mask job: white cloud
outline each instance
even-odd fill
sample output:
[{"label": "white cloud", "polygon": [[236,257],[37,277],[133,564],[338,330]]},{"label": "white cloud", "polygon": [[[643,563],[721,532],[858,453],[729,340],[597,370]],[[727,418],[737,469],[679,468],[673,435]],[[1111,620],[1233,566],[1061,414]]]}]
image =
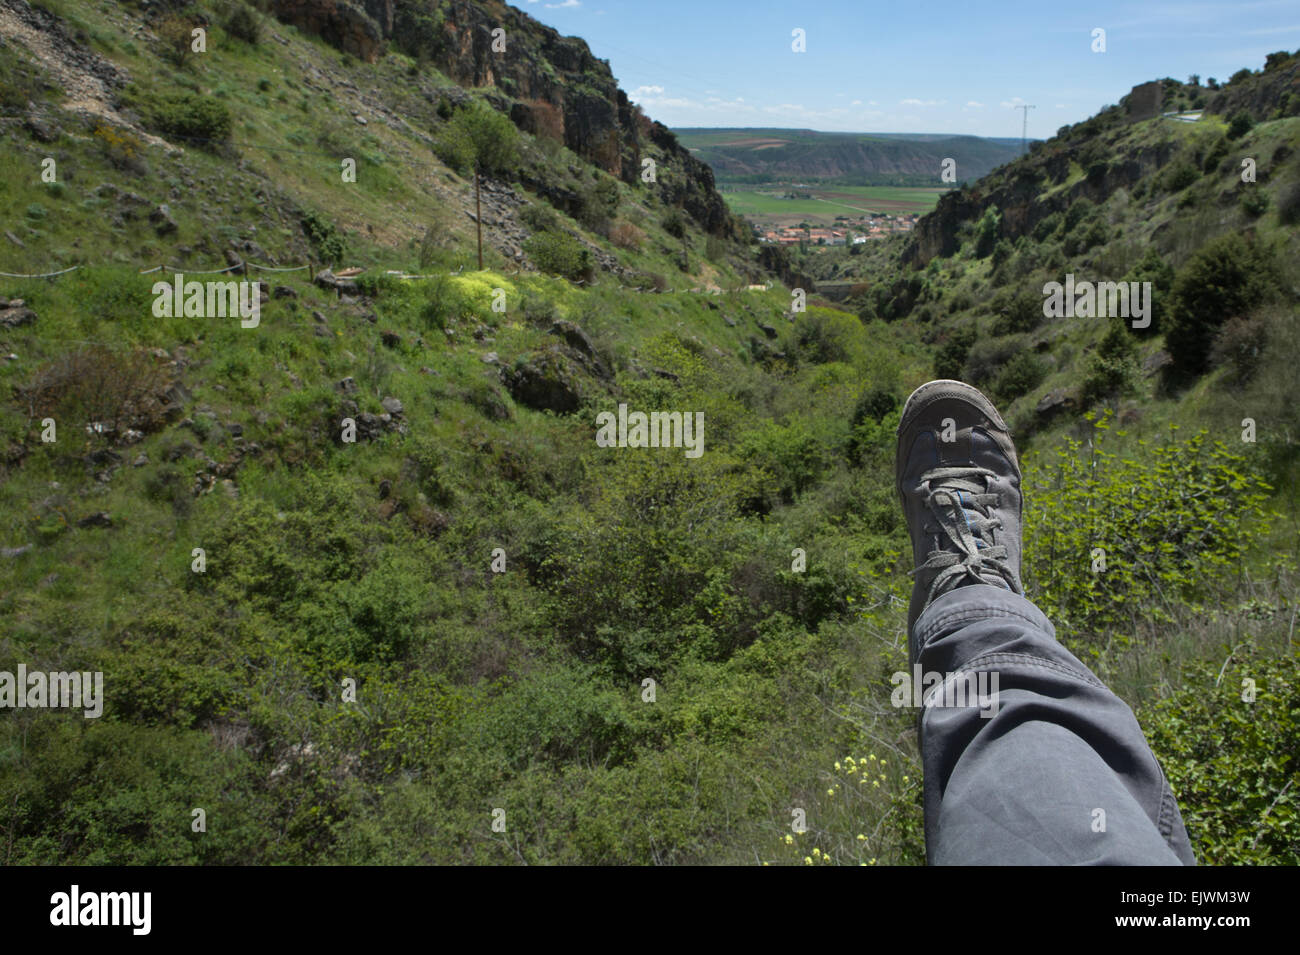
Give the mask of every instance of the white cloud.
[{"label": "white cloud", "polygon": [[548,9],[575,8],[581,6],[580,0],[563,0],[563,2],[556,4],[548,3],[544,6]]},{"label": "white cloud", "polygon": [[628,97],[636,99],[647,97],[653,97],[664,93],[665,89],[661,86],[653,85],[655,86],[640,86],[630,92]]},{"label": "white cloud", "polygon": [[966,102],[966,108],[981,109],[985,108],[985,104],[973,100]]},{"label": "white cloud", "polygon": [[1001,101],[1000,106],[1004,108],[1014,108],[1021,105],[1027,105],[1027,101],[1018,96],[1008,100]]},{"label": "white cloud", "polygon": [[856,99],[851,101],[850,106],[857,106],[862,105],[862,101]]},{"label": "white cloud", "polygon": [[1065,109],[1066,105],[1062,103],[1057,103],[1059,104],[1055,104],[1055,108],[1058,109]]},{"label": "white cloud", "polygon": [[900,101],[900,105],[907,106],[920,106],[931,107],[945,104],[946,100],[922,100],[914,98],[908,98]]}]

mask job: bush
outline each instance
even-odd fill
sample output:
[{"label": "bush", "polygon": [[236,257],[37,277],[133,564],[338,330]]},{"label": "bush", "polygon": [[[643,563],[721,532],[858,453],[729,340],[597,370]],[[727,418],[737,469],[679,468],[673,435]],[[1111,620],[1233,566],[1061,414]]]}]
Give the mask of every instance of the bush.
[{"label": "bush", "polygon": [[1105,244],[1109,237],[1108,227],[1101,217],[1097,216],[1089,221],[1086,225],[1067,234],[1063,246],[1064,254],[1072,256],[1080,254],[1098,246]]},{"label": "bush", "polygon": [[580,190],[580,203],[577,219],[586,227],[594,232],[603,233],[608,230],[610,220],[617,211],[619,200],[618,182],[609,176],[601,174],[598,179]]},{"label": "bush", "polygon": [[532,236],[523,243],[524,250],[538,268],[545,272],[573,280],[591,279],[593,272],[590,252],[575,238],[567,233],[559,232],[541,232]]},{"label": "bush", "polygon": [[992,383],[992,392],[1001,402],[1010,402],[1030,392],[1042,382],[1047,373],[1047,366],[1032,351],[1020,350],[1003,366]]},{"label": "bush", "polygon": [[1250,319],[1240,316],[1235,316],[1226,322],[1216,337],[1210,352],[1209,363],[1211,367],[1230,365],[1232,370],[1230,378],[1234,384],[1244,384],[1250,380],[1259,367],[1268,338],[1266,322],[1258,318]]},{"label": "bush", "polygon": [[139,108],[146,125],[166,136],[190,141],[203,147],[227,142],[233,128],[233,116],[225,105],[212,97],[189,92],[143,96],[139,101]]},{"label": "bush", "polygon": [[934,373],[937,378],[961,379],[968,353],[978,337],[978,329],[974,324],[952,330],[940,347],[934,361]]},{"label": "bush", "polygon": [[1139,373],[1136,357],[1136,342],[1123,320],[1112,320],[1095,354],[1091,357],[1081,388],[1081,398],[1085,406],[1090,406],[1104,400],[1113,399],[1136,390]]},{"label": "bush", "polygon": [[346,250],[345,238],[338,232],[333,222],[318,213],[309,210],[303,213],[301,220],[305,235],[316,251],[322,261],[330,265],[338,265],[342,260]]},{"label": "bush", "polygon": [[1269,255],[1257,245],[1248,245],[1238,233],[1228,233],[1203,245],[1178,273],[1173,287],[1170,322],[1166,332],[1166,345],[1176,370],[1185,375],[1196,375],[1205,370],[1211,344],[1218,329],[1230,318],[1243,315],[1265,300],[1273,288],[1275,272]]},{"label": "bush", "polygon": [[686,233],[686,222],[684,217],[680,211],[676,209],[671,209],[664,217],[661,222],[662,227],[667,233],[675,238],[681,239],[685,237]]},{"label": "bush", "polygon": [[1085,197],[1078,197],[1070,206],[1066,212],[1062,226],[1063,233],[1067,234],[1074,231],[1082,222],[1094,213],[1096,207],[1093,202]]},{"label": "bush", "polygon": [[645,233],[636,226],[628,222],[620,220],[614,223],[609,232],[609,238],[614,245],[625,250],[638,250],[645,239]]},{"label": "bush", "polygon": [[1032,234],[1034,239],[1039,242],[1043,242],[1055,234],[1060,227],[1064,219],[1063,214],[1054,211],[1042,219],[1034,228]]},{"label": "bush", "polygon": [[1252,218],[1257,218],[1267,211],[1269,204],[1269,197],[1263,190],[1252,184],[1252,187],[1243,190],[1240,200],[1240,206],[1244,214]]},{"label": "bush", "polygon": [[[1293,654],[1269,659],[1250,646],[1234,648],[1224,664],[1204,663],[1190,665],[1182,676],[1183,688],[1138,710],[1139,719],[1178,799],[1180,811],[1199,863],[1206,865],[1300,864],[1300,793],[1295,786],[1295,753],[1300,752],[1300,658]],[[1250,703],[1242,699],[1246,679],[1260,688]]]},{"label": "bush", "polygon": [[977,258],[983,258],[992,254],[996,246],[1000,229],[1001,216],[997,208],[990,206],[983,214],[975,227],[975,236],[974,253]]},{"label": "bush", "polygon": [[1229,152],[1228,140],[1226,136],[1220,136],[1209,149],[1202,164],[1202,169],[1205,174],[1212,174]]},{"label": "bush", "polygon": [[1011,258],[1014,248],[1010,242],[1005,238],[997,241],[994,247],[991,257],[991,264],[993,269],[998,269]]},{"label": "bush", "polygon": [[256,45],[260,38],[261,22],[257,13],[245,3],[240,2],[232,5],[223,23],[224,28],[227,34],[250,45]]},{"label": "bush", "polygon": [[519,217],[526,226],[534,232],[557,232],[561,230],[560,219],[553,209],[546,205],[534,202],[528,205],[520,212]]},{"label": "bush", "polygon": [[[1024,581],[1027,594],[1052,620],[1066,641],[1126,644],[1139,619],[1172,622],[1167,608],[1179,601],[1191,604],[1214,597],[1217,588],[1234,576],[1244,554],[1260,539],[1262,506],[1269,490],[1248,459],[1217,442],[1208,445],[1205,431],[1183,441],[1172,440],[1151,449],[1149,458],[1115,454],[1106,449],[1109,415],[1094,420],[1088,448],[1072,437],[1050,454],[1029,453],[1025,457]],[[1104,569],[1093,570],[1097,556],[1104,556]]]},{"label": "bush", "polygon": [[161,55],[176,67],[184,67],[192,53],[194,22],[175,14],[163,17],[154,28],[159,41]]},{"label": "bush", "polygon": [[85,426],[97,422],[104,426],[98,433],[110,441],[120,438],[127,429],[135,429],[146,433],[160,429],[164,422],[164,395],[170,383],[165,367],[144,350],[117,350],[101,345],[93,345],[68,353],[38,371],[31,382],[19,389],[19,399],[34,419],[52,418],[79,439]]},{"label": "bush", "polygon": [[988,338],[977,341],[969,349],[961,374],[953,376],[980,387],[991,383],[1006,363],[1025,348],[1025,340],[1023,336],[1014,335],[996,338]]},{"label": "bush", "polygon": [[1235,140],[1240,138],[1250,131],[1253,127],[1254,123],[1251,117],[1243,111],[1236,114],[1232,119],[1229,124],[1226,135],[1229,140]]},{"label": "bush", "polygon": [[1194,183],[1200,178],[1200,174],[1194,165],[1186,159],[1179,159],[1168,166],[1162,173],[1160,179],[1162,188],[1167,192],[1173,193],[1180,192]]},{"label": "bush", "polygon": [[1017,292],[1003,291],[996,296],[992,303],[993,319],[990,333],[995,336],[1002,336],[1033,331],[1043,322],[1043,296],[1035,290],[1026,288]]},{"label": "bush", "polygon": [[1295,182],[1286,187],[1282,192],[1278,205],[1278,217],[1280,222],[1285,225],[1294,225],[1300,222],[1300,182]]}]

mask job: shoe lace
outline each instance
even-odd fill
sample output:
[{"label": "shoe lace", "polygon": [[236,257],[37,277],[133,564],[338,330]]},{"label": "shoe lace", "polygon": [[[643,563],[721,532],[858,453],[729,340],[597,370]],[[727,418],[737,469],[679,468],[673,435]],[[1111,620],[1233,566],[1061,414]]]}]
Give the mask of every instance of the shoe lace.
[{"label": "shoe lace", "polygon": [[926,491],[926,502],[938,525],[925,524],[923,529],[926,534],[944,533],[955,550],[939,548],[930,552],[925,562],[912,571],[913,575],[928,571],[937,571],[930,588],[928,601],[964,583],[989,584],[988,576],[995,576],[1014,592],[1021,592],[1007,561],[1006,545],[992,543],[990,532],[1002,526],[1001,518],[991,515],[989,508],[998,504],[1000,495],[987,491],[987,479],[997,476],[991,470],[975,466],[947,466],[927,470],[919,478]]}]

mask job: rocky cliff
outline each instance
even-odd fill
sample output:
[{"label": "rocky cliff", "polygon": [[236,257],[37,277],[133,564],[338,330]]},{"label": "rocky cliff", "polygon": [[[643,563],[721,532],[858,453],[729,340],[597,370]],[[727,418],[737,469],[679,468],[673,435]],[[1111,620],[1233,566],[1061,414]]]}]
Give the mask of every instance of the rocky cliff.
[{"label": "rocky cliff", "polygon": [[510,5],[491,0],[274,0],[273,9],[278,18],[319,35],[338,47],[371,62],[382,54],[387,44],[434,66],[463,88],[493,87],[503,95],[494,99],[522,130],[552,134],[578,155],[629,184],[638,181],[645,156],[650,153],[667,174],[656,178],[664,200],[684,209],[710,234],[742,236],[748,231],[729,212],[715,185],[711,169],[680,145],[670,130],[640,114],[617,84],[607,61],[596,58],[582,39],[562,35]]}]

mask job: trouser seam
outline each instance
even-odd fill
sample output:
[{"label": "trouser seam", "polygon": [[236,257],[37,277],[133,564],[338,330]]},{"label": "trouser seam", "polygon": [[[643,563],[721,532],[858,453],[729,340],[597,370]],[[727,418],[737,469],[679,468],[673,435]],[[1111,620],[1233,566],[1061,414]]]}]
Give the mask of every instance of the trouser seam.
[{"label": "trouser seam", "polygon": [[1099,689],[1107,690],[1106,686],[1092,674],[1060,662],[1046,659],[1030,654],[1006,651],[993,651],[975,657],[957,667],[954,674],[978,668],[987,668],[990,664],[1005,663],[1049,669],[1077,679]]},{"label": "trouser seam", "polygon": [[918,641],[922,647],[936,631],[951,623],[967,620],[979,620],[995,617],[1010,617],[1022,620],[1039,630],[1043,629],[1043,620],[1012,609],[993,607],[982,607],[980,608],[963,608],[948,612],[933,621],[927,623],[924,631],[918,632]]}]

